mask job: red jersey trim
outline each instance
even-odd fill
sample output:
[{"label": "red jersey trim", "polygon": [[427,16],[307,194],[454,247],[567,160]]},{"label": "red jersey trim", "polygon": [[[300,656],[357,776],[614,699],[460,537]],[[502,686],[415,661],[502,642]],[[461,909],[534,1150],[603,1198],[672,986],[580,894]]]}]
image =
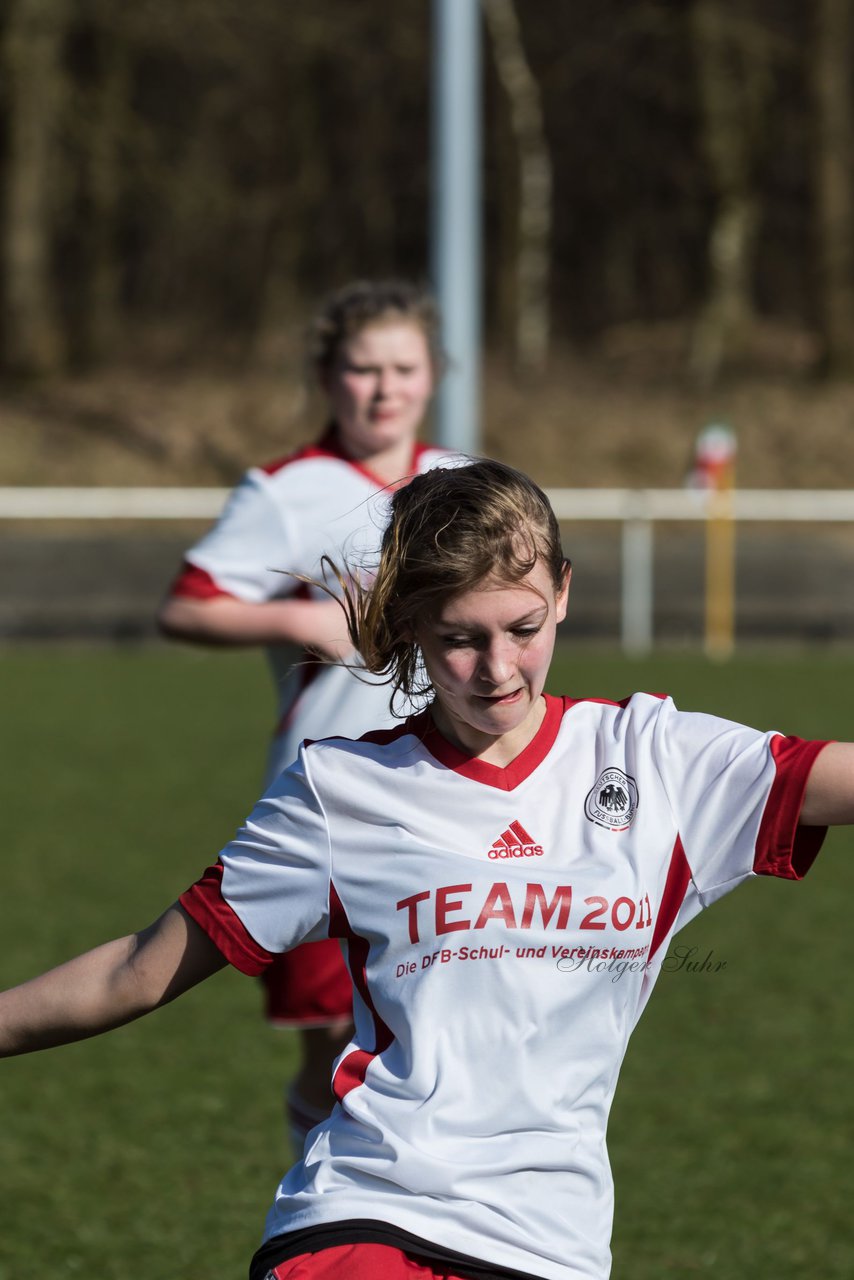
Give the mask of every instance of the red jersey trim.
[{"label": "red jersey trim", "polygon": [[827,827],[798,825],[808,778],[815,760],[828,742],[822,741],[805,741],[799,738],[776,735],[771,740],[771,750],[776,766],[776,775],[768,796],[757,839],[754,863],[755,874],[800,880],[808,871],[819,851],[827,833]]},{"label": "red jersey trim", "polygon": [[422,713],[417,716],[411,717],[399,725],[388,728],[369,731],[362,735],[357,740],[341,735],[329,734],[325,739],[305,739],[303,744],[307,747],[327,741],[365,742],[378,745],[384,745],[394,741],[398,738],[414,732],[419,738],[423,735],[417,733],[413,726],[426,719],[426,713]]},{"label": "red jersey trim", "polygon": [[302,446],[292,453],[260,466],[256,469],[269,476],[273,476],[283,469],[295,463],[316,458],[331,458],[345,461],[349,461],[337,445],[334,432],[334,428],[330,426],[321,438],[316,442]]},{"label": "red jersey trim", "polygon": [[546,758],[554,744],[570,700],[543,694],[546,704],[546,713],[534,738],[507,767],[497,766],[470,755],[450,743],[430,721],[423,734],[422,740],[425,746],[439,763],[472,780],[506,791],[511,791],[527,779]]},{"label": "red jersey trim", "polygon": [[[632,694],[620,700],[614,700],[598,697],[566,698],[565,701],[567,710],[575,706],[589,703],[624,708],[625,710],[636,694]],[[664,701],[670,696],[665,693],[647,692],[646,696],[655,698]]]},{"label": "red jersey trim", "polygon": [[352,1089],[362,1086],[370,1063],[391,1044],[394,1038],[393,1034],[377,1012],[369,989],[366,970],[369,951],[369,941],[353,930],[334,885],[330,881],[330,915],[329,936],[344,938],[347,944],[347,960],[354,986],[372,1018],[374,1027],[375,1048],[372,1052],[362,1049],[356,1049],[347,1054],[339,1064],[332,1081],[332,1091],[340,1102]]},{"label": "red jersey trim", "polygon": [[409,717],[400,724],[384,729],[373,730],[361,735],[358,740],[378,745],[383,745],[393,742],[401,737],[411,734],[421,742],[432,723],[428,712],[423,712]]},{"label": "red jersey trim", "polygon": [[201,878],[179,897],[179,904],[208,935],[232,966],[250,976],[259,976],[275,958],[274,954],[261,947],[249,933],[231,906],[227,903],[222,894],[223,864],[218,862],[206,869]]},{"label": "red jersey trim", "polygon": [[334,422],[316,443],[304,446],[292,454],[260,467],[259,470],[271,477],[287,466],[305,460],[320,458],[334,459],[345,463],[367,479],[379,489],[387,489],[392,491],[406,483],[417,471],[420,458],[433,447],[420,443],[414,444],[410,462],[410,472],[398,481],[390,484],[382,480],[367,466],[347,454],[341,445]]},{"label": "red jersey trim", "polygon": [[662,898],[657,915],[650,948],[649,959],[653,957],[670,934],[686,896],[691,878],[690,869],[684,851],[681,838],[677,835],[672,852]]},{"label": "red jersey trim", "polygon": [[180,597],[198,599],[209,599],[217,597],[229,596],[232,594],[219,587],[211,575],[205,570],[185,560],[168,593],[170,597]]}]

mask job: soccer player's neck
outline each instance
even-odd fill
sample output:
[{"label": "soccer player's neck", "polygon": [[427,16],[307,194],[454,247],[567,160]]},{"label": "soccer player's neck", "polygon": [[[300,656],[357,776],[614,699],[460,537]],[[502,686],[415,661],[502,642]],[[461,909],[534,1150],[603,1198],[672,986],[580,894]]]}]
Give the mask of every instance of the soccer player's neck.
[{"label": "soccer player's neck", "polygon": [[366,469],[383,485],[395,485],[412,474],[415,449],[414,439],[407,438],[385,447],[372,449],[359,446],[359,442],[343,437],[339,434],[340,445],[346,456]]},{"label": "soccer player's neck", "polygon": [[453,746],[468,756],[505,769],[527,748],[537,735],[546,713],[546,700],[540,695],[532,704],[523,718],[503,732],[491,732],[477,724],[477,716],[467,717],[445,707],[438,698],[432,703],[430,711],[433,722],[439,733]]}]

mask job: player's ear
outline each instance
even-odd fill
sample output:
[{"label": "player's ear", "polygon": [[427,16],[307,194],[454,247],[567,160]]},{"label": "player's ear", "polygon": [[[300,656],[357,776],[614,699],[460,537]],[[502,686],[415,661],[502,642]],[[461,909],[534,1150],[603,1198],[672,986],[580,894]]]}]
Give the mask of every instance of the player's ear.
[{"label": "player's ear", "polygon": [[566,558],[563,563],[562,574],[562,584],[556,596],[556,621],[560,622],[565,619],[567,611],[568,597],[571,579],[572,569],[571,562]]}]

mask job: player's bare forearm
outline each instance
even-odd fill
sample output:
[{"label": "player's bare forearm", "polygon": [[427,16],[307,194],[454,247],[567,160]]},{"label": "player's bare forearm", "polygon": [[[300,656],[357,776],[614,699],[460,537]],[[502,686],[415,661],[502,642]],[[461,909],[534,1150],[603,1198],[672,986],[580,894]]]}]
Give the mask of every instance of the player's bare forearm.
[{"label": "player's bare forearm", "polygon": [[804,825],[838,825],[854,823],[854,743],[831,742],[817,756],[810,772],[799,821]]},{"label": "player's bare forearm", "polygon": [[157,922],[141,933],[110,941],[0,995],[0,1056],[12,1056],[90,1037],[132,1021],[175,997],[225,965],[225,959],[199,927],[178,906],[170,908]]},{"label": "player's bare forearm", "polygon": [[101,946],[0,995],[0,1052],[5,1056],[28,1052],[88,1037],[131,1020],[146,1011],[145,1003],[127,979],[135,938],[126,937]]},{"label": "player's bare forearm", "polygon": [[220,596],[207,600],[200,600],[183,597],[169,597],[160,608],[157,619],[160,630],[171,638],[212,645],[237,646],[270,645],[288,643],[313,649],[326,656],[337,658],[346,657],[352,652],[343,611],[337,602],[288,599],[253,603],[226,596]]}]

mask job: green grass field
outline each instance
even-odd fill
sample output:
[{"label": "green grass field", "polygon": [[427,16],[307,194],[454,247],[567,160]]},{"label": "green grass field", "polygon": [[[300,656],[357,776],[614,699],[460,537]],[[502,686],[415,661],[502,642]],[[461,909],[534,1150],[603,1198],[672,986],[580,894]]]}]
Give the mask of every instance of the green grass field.
[{"label": "green grass field", "polygon": [[[617,1185],[614,1280],[713,1277],[717,1280],[850,1280],[854,1273],[849,1137],[853,1119],[854,1027],[850,1013],[854,936],[844,903],[854,896],[854,831],[835,831],[804,885],[759,881],[730,896],[679,936],[698,961],[725,967],[665,973],[630,1049],[612,1119],[610,1141]],[[242,1280],[287,1153],[280,1093],[292,1048],[290,1037],[264,1027],[257,985],[229,971],[149,1019],[94,1041],[3,1063],[0,1099],[0,1280],[77,1276],[90,1280]],[[0,985],[6,986],[97,942],[146,924],[190,882],[223,843],[255,797],[271,707],[266,672],[258,656],[192,653],[163,647],[130,651],[8,650],[0,654],[3,703],[0,785],[4,833]],[[854,684],[850,657],[751,656],[716,667],[682,654],[641,662],[562,650],[550,686],[556,691],[619,697],[637,688],[671,692],[679,704],[806,736],[854,737]]]}]

